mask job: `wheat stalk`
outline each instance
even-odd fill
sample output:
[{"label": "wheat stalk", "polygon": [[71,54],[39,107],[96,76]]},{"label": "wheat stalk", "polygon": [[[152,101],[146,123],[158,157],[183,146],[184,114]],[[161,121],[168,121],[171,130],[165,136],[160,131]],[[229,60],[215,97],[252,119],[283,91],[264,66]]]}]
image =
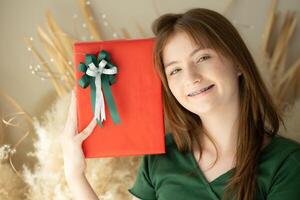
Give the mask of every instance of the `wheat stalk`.
[{"label": "wheat stalk", "polygon": [[122,33],[124,38],[126,39],[130,39],[131,37],[130,33],[126,30],[128,29],[122,28],[121,27],[121,31]]},{"label": "wheat stalk", "polygon": [[99,30],[97,25],[94,19],[94,16],[92,11],[89,5],[88,6],[85,0],[79,0],[80,7],[84,18],[86,23],[87,23],[87,28],[88,26],[89,31],[93,37],[94,39],[98,40],[102,40],[102,37]]},{"label": "wheat stalk", "polygon": [[43,63],[43,68],[44,66],[46,70],[53,85],[56,91],[59,96],[64,96],[62,95],[66,94],[66,89],[55,79],[54,74],[49,66],[46,62],[45,60],[38,52],[32,44],[32,43],[28,38],[24,38],[25,42],[30,49],[33,54],[40,63]]},{"label": "wheat stalk", "polygon": [[271,80],[273,88],[272,92],[275,96],[279,103],[279,107],[284,110],[288,104],[293,104],[297,97],[297,90],[299,89],[300,77],[300,58],[296,60],[292,66],[288,68],[286,65],[286,60],[288,56],[288,51],[289,45],[297,23],[297,19],[295,13],[289,11],[285,14],[285,18],[283,24],[280,29],[279,35],[276,39],[274,46],[272,50],[271,43],[271,38],[278,16],[278,12],[276,12],[277,0],[273,0],[270,9],[265,31],[263,35],[262,48],[263,54],[267,63],[269,66]]},{"label": "wheat stalk", "polygon": [[62,85],[62,87],[65,87],[65,90],[71,89],[73,84],[73,80],[66,74],[66,67],[64,67],[64,60],[62,56],[62,54],[61,56],[57,47],[51,39],[45,32],[42,28],[38,27],[37,29],[38,33],[38,35],[45,49],[50,57],[54,59],[53,60],[54,65],[60,73],[66,82],[66,85]]},{"label": "wheat stalk", "polygon": [[224,15],[227,15],[232,5],[235,0],[228,0],[228,1],[223,12]]},{"label": "wheat stalk", "polygon": [[140,23],[139,25],[136,21],[135,23],[136,27],[137,27],[138,31],[142,38],[143,36],[143,38],[147,37],[146,33],[145,32],[141,26],[140,27]]},{"label": "wheat stalk", "polygon": [[68,71],[71,76],[69,76],[70,80],[69,80],[72,85],[75,78],[74,72],[73,70],[70,66],[68,62],[69,59],[70,61],[73,57],[73,53],[72,55],[73,49],[73,45],[75,41],[76,40],[72,38],[67,34],[62,31],[56,23],[49,11],[46,15],[47,17],[47,25],[49,34],[52,39],[55,48],[62,62],[62,66],[66,68],[67,69],[64,71]]},{"label": "wheat stalk", "polygon": [[[300,55],[299,57],[295,62],[288,70],[283,76],[276,88],[276,92],[278,97],[280,101],[290,101],[290,102],[294,101],[294,98],[296,98],[297,92],[298,86],[299,88],[300,76]],[[289,88],[291,88],[294,94],[291,99],[286,96],[288,96]]]},{"label": "wheat stalk", "polygon": [[284,24],[281,30],[280,35],[277,41],[275,49],[271,59],[270,65],[270,69],[274,72],[278,69],[278,65],[285,51],[287,51],[288,45],[292,35],[294,32],[297,20],[293,12],[291,15],[289,11],[286,15]]},{"label": "wheat stalk", "polygon": [[277,0],[273,0],[271,6],[268,16],[267,24],[265,30],[263,34],[262,48],[263,54],[264,55],[268,58],[270,57],[270,55],[268,51],[268,46],[269,48],[270,44],[271,33],[274,28],[274,25],[277,18],[276,16]]}]

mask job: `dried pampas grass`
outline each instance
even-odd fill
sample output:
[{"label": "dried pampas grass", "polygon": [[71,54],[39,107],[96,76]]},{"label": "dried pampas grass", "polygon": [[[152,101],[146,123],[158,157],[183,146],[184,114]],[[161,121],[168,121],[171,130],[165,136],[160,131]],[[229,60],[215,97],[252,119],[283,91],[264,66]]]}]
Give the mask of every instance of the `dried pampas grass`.
[{"label": "dried pampas grass", "polygon": [[281,130],[281,135],[295,140],[299,142],[300,144],[300,128],[299,124],[300,106],[300,99],[298,99],[293,105],[293,106],[286,107],[286,109],[284,119],[287,130]]},{"label": "dried pampas grass", "polygon": [[262,49],[263,61],[263,65],[267,66],[267,72],[265,79],[268,79],[270,86],[271,92],[275,99],[281,111],[286,110],[286,107],[292,106],[297,100],[299,96],[300,76],[299,77],[300,65],[300,57],[292,61],[292,65],[288,66],[287,63],[288,50],[289,50],[292,39],[298,19],[295,12],[289,11],[285,13],[283,24],[280,26],[279,33],[274,42],[272,42],[271,38],[274,37],[274,32],[275,26],[278,26],[279,22],[279,13],[277,9],[278,0],[272,0],[272,1],[265,30],[263,34]]},{"label": "dried pampas grass", "polygon": [[[70,95],[67,95],[57,100],[50,110],[46,112],[43,118],[40,122],[35,119],[34,124],[37,136],[37,140],[34,145],[36,151],[32,154],[37,157],[37,163],[32,172],[28,168],[24,167],[24,175],[26,183],[29,185],[29,189],[26,194],[28,200],[38,200],[42,199],[46,200],[65,199],[71,199],[72,197],[65,180],[63,166],[63,159],[59,141],[59,135],[60,135],[66,120],[68,107],[70,99]],[[129,157],[125,158],[114,158],[92,159],[87,160],[87,177],[95,191],[101,199],[123,199],[121,200],[131,199],[131,197],[127,190],[133,184],[137,169],[139,165],[139,157]]]},{"label": "dried pampas grass", "polygon": [[24,199],[24,194],[26,187],[23,181],[17,176],[8,163],[1,161],[0,162],[0,178],[1,176],[0,183],[0,199],[3,200],[17,200]]},{"label": "dried pampas grass", "polygon": [[87,165],[87,177],[91,184],[94,189],[99,196],[101,200],[114,200],[116,199],[129,200],[133,199],[128,190],[133,184],[135,179],[137,169],[139,165],[139,157],[125,157],[123,158],[112,158],[92,159],[88,160]]}]

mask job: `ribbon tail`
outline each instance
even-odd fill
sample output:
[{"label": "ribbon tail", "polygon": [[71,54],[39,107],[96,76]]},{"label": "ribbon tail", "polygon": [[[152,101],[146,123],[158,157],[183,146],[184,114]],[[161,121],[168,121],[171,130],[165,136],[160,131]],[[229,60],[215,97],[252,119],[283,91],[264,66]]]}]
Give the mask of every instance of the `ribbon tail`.
[{"label": "ribbon tail", "polygon": [[[90,86],[90,90],[91,96],[90,94],[91,100],[92,110],[94,114],[95,112],[95,103],[96,91],[95,78],[91,78]],[[95,117],[95,114],[94,115]]]},{"label": "ribbon tail", "polygon": [[110,88],[108,76],[103,76],[102,81],[102,85],[106,101],[107,101],[108,106],[111,116],[113,120],[114,124],[118,124],[121,123],[118,111],[117,110]]},{"label": "ribbon tail", "polygon": [[97,123],[102,129],[103,126],[101,120],[100,121],[97,117],[96,119]]},{"label": "ribbon tail", "polygon": [[105,120],[106,120],[105,107],[104,99],[103,94],[101,89],[100,100],[100,111],[101,117],[100,115],[101,119],[101,122]]},{"label": "ribbon tail", "polygon": [[100,120],[100,116],[101,112],[102,104],[104,104],[102,91],[100,90],[102,90],[101,85],[101,78],[100,76],[96,76],[95,81],[95,88],[96,92],[94,93],[96,93],[94,105],[94,116],[96,119],[98,124],[102,127],[102,122],[103,122],[102,117],[102,115]]}]

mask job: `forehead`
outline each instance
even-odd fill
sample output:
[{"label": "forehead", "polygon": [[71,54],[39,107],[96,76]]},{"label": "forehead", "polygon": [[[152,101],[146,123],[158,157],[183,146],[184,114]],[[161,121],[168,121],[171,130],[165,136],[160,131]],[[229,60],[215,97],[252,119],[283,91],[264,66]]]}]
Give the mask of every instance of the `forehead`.
[{"label": "forehead", "polygon": [[206,44],[208,43],[203,41],[199,42],[196,42],[187,34],[183,32],[177,32],[169,38],[162,52],[162,57],[164,64],[173,61],[186,58],[196,49],[206,49],[210,46]]}]

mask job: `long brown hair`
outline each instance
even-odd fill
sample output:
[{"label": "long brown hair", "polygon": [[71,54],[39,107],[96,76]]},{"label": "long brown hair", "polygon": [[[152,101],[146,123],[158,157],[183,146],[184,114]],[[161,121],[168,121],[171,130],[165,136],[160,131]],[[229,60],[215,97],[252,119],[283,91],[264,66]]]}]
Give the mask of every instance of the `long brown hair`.
[{"label": "long brown hair", "polygon": [[239,90],[240,106],[236,155],[236,164],[233,177],[229,181],[226,187],[226,197],[233,197],[238,200],[254,200],[256,191],[256,172],[260,154],[266,134],[272,137],[276,135],[282,120],[280,115],[258,72],[257,67],[249,51],[238,32],[230,22],[222,15],[214,11],[201,8],[195,8],[187,11],[181,14],[165,14],[156,19],[152,25],[152,30],[155,35],[154,60],[155,65],[163,84],[163,101],[167,127],[172,134],[175,142],[180,151],[193,151],[193,144],[196,143],[197,148],[199,148],[201,157],[202,149],[198,138],[202,134],[206,134],[214,144],[212,139],[204,129],[199,116],[184,108],[175,98],[169,89],[163,63],[162,55],[164,48],[171,37],[178,32],[183,31],[198,45],[212,48],[233,61],[238,69],[242,74],[239,78]]}]

